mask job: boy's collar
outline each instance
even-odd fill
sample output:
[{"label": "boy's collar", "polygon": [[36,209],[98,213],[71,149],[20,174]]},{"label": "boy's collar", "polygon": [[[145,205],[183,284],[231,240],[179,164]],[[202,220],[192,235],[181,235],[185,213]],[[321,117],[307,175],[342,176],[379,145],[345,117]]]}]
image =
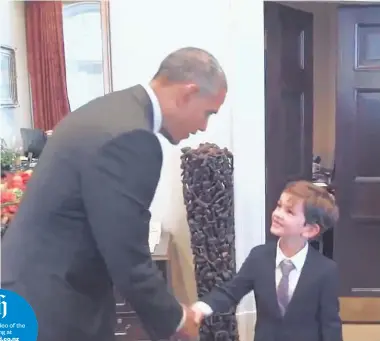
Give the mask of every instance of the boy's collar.
[{"label": "boy's collar", "polygon": [[287,259],[291,260],[295,267],[297,271],[301,270],[305,262],[307,256],[309,245],[307,241],[305,245],[298,253],[297,253],[293,256],[289,258],[284,255],[280,247],[280,241],[279,239],[277,243],[276,254],[276,267],[278,267],[281,262],[286,259]]}]

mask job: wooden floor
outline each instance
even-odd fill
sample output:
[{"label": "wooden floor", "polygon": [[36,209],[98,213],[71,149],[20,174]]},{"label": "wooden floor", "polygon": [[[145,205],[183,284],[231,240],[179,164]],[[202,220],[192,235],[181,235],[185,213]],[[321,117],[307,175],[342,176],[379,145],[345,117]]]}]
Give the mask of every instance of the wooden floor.
[{"label": "wooden floor", "polygon": [[343,340],[346,341],[380,341],[380,324],[376,325],[363,325],[345,324],[343,328]]}]

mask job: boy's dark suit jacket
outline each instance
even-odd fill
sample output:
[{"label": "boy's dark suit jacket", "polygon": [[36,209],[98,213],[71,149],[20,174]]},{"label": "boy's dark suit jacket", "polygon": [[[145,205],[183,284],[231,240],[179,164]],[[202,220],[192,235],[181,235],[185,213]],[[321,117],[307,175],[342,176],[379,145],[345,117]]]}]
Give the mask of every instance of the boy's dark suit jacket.
[{"label": "boy's dark suit jacket", "polygon": [[338,289],[336,264],[319,253],[314,248],[310,247],[297,285],[285,315],[281,315],[277,300],[275,276],[276,243],[269,243],[253,248],[235,278],[221,288],[215,288],[212,292],[200,299],[211,307],[215,313],[220,312],[226,312],[233,306],[237,305],[246,294],[254,290],[257,312],[257,317],[254,341],[342,341],[341,321],[339,315]]},{"label": "boy's dark suit jacket", "polygon": [[55,128],[44,149],[18,211],[2,242],[2,287],[19,293],[31,304],[36,313],[39,325],[39,341],[108,341],[114,339],[115,307],[113,296],[113,283],[134,307],[145,327],[154,339],[165,338],[174,333],[183,315],[182,307],[168,291],[164,281],[152,263],[148,243],[150,214],[148,210],[159,179],[162,161],[161,146],[156,136],[152,133],[153,111],[151,101],[142,86],[136,86],[94,100],[66,116]]}]

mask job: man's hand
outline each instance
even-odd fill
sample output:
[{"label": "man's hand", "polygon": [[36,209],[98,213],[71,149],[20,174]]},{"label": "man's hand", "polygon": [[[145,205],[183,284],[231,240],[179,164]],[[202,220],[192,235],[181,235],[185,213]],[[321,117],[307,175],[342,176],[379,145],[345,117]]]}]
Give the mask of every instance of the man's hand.
[{"label": "man's hand", "polygon": [[194,313],[194,319],[197,324],[200,325],[200,324],[205,317],[204,312],[196,306],[198,305],[194,305],[190,307],[192,308],[191,309]]},{"label": "man's hand", "polygon": [[182,308],[183,306],[184,313],[186,317],[181,329],[180,328],[179,333],[185,334],[186,336],[193,337],[197,337],[199,333],[200,321],[201,320],[195,311],[183,305]]}]

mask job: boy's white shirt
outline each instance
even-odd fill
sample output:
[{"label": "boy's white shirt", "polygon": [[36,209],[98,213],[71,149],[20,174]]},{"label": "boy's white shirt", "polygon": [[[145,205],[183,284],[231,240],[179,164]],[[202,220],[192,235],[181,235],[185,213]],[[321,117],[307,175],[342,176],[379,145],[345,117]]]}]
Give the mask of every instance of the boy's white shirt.
[{"label": "boy's white shirt", "polygon": [[[288,259],[294,264],[295,268],[289,275],[289,297],[291,298],[294,292],[299,280],[303,267],[305,263],[309,246],[308,242],[298,253],[293,256],[289,258],[284,255],[279,245],[279,240],[277,244],[276,255],[275,280],[277,288],[281,279],[282,275],[280,267],[280,263],[284,260]],[[213,311],[209,305],[202,301],[198,301],[192,305],[194,309],[201,312],[204,316],[208,316],[212,315]]]}]

